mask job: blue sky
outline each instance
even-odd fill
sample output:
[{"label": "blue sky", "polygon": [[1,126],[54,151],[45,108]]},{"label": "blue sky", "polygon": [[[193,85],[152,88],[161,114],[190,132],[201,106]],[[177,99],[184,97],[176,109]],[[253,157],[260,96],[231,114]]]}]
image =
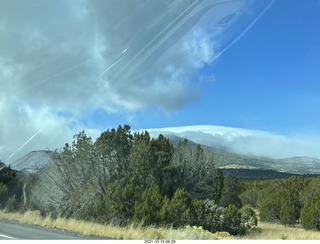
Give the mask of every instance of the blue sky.
[{"label": "blue sky", "polygon": [[100,111],[91,118],[103,127],[105,122],[112,121],[112,127],[125,122],[131,124],[134,129],[207,124],[263,130],[286,135],[307,133],[320,135],[320,95],[320,4],[316,1],[282,0],[275,2],[244,36],[233,45],[210,66],[205,66],[200,72],[214,75],[216,81],[202,83],[203,94],[199,99],[176,111],[168,113],[155,107],[129,114],[125,113],[110,114]]},{"label": "blue sky", "polygon": [[[270,0],[249,1],[245,0],[221,2],[216,0],[199,1],[195,0],[173,1],[113,0],[106,1],[98,0],[50,0],[46,1],[36,0],[0,0],[0,31],[7,34],[0,37],[0,116],[7,119],[0,121],[2,131],[0,135],[0,157],[3,161],[10,160],[27,151],[48,148],[52,149],[61,146],[77,132],[85,129],[89,135],[96,135],[109,128],[116,127],[120,124],[130,124],[133,130],[192,125],[215,125],[267,131],[274,134],[303,138],[320,138],[320,83],[320,2],[316,0],[276,0],[269,9]],[[237,16],[225,24],[224,16]],[[255,23],[254,19],[263,9],[267,9]],[[237,41],[228,48],[227,38]],[[247,14],[249,21],[241,26]],[[237,40],[239,34],[244,36]]]},{"label": "blue sky", "polygon": [[312,132],[320,134],[319,126],[320,122],[320,31],[320,7],[316,1],[283,0],[275,2],[272,6],[245,35],[224,53],[215,63],[212,67],[206,67],[205,72],[212,72],[215,77],[215,82],[206,84],[204,94],[199,100],[172,114],[167,115],[160,112],[150,115],[149,113],[140,115],[136,127],[146,128],[155,127],[206,124],[227,126],[270,131],[281,134]]}]

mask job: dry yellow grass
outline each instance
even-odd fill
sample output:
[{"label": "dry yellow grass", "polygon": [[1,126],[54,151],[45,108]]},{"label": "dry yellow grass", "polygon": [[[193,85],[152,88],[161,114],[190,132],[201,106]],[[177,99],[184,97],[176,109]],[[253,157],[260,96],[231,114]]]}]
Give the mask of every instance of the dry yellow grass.
[{"label": "dry yellow grass", "polygon": [[202,230],[202,227],[192,227],[188,226],[184,229],[162,228],[156,228],[152,226],[144,227],[140,224],[134,224],[124,227],[120,227],[109,225],[103,225],[91,222],[81,221],[73,219],[67,219],[61,218],[53,219],[48,216],[46,217],[41,217],[39,211],[28,211],[24,213],[8,213],[4,211],[0,211],[0,219],[17,220],[23,224],[39,225],[48,228],[52,227],[80,233],[84,235],[94,235],[122,240],[143,240],[148,239],[152,240],[156,239],[169,240],[189,240],[208,239],[231,240],[320,240],[320,231],[307,231],[298,227],[286,227],[279,224],[272,224],[260,222],[258,226],[262,231],[254,231],[244,236],[229,236],[228,233],[222,232],[213,234]]},{"label": "dry yellow grass", "polygon": [[261,232],[256,231],[252,231],[252,232],[244,236],[230,236],[226,238],[222,238],[220,239],[229,240],[320,240],[320,231],[307,231],[300,227],[288,227],[278,224],[273,224],[261,222],[260,221],[258,226],[261,230]]},{"label": "dry yellow grass", "polygon": [[186,240],[209,239],[216,239],[210,232],[198,231],[190,231],[187,229],[183,229],[175,230],[171,228],[156,228],[152,226],[144,227],[140,224],[134,224],[124,227],[120,227],[109,225],[103,225],[91,222],[81,221],[73,219],[66,219],[58,217],[57,219],[53,219],[49,216],[45,217],[40,216],[40,211],[28,211],[24,213],[9,213],[4,211],[0,211],[0,219],[17,220],[22,224],[39,225],[48,228],[52,227],[80,233],[84,235],[93,235],[112,238],[122,240],[143,240],[148,239],[153,240],[155,239],[170,240],[174,239],[179,240]]}]

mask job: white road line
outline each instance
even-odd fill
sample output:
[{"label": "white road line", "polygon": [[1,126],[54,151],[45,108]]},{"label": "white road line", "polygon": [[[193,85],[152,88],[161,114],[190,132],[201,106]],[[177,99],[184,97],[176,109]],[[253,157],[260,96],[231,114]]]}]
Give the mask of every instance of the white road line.
[{"label": "white road line", "polygon": [[5,238],[14,240],[14,238],[12,237],[0,234],[0,237],[4,237]]}]

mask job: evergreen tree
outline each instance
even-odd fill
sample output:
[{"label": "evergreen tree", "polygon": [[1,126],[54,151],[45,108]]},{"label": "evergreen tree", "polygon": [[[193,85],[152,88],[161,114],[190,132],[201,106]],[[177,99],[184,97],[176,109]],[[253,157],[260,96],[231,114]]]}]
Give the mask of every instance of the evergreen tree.
[{"label": "evergreen tree", "polygon": [[99,179],[100,184],[106,188],[107,183],[117,181],[122,187],[130,183],[131,173],[129,168],[130,162],[130,153],[132,146],[133,140],[133,136],[130,130],[130,126],[126,125],[122,126],[119,125],[118,129],[116,131],[114,128],[102,133],[95,143],[95,158],[99,162],[96,168],[99,172],[104,172]]},{"label": "evergreen tree", "polygon": [[174,220],[169,210],[170,208],[170,199],[165,195],[163,199],[162,208],[161,206],[160,213],[161,225],[171,225],[171,222],[172,224]]},{"label": "evergreen tree", "polygon": [[170,165],[172,159],[173,153],[173,145],[168,141],[170,140],[166,138],[161,134],[160,134],[157,139],[152,139],[150,145],[151,143],[151,149],[154,155],[155,167],[156,169],[155,174],[156,181],[159,185],[161,191],[162,190],[166,194],[168,190],[169,195],[171,190],[172,191],[174,187],[174,183],[175,179],[173,179],[177,173],[172,165]]},{"label": "evergreen tree", "polygon": [[138,187],[131,184],[125,186],[124,188],[120,186],[118,182],[114,182],[109,184],[106,191],[105,198],[106,217],[108,222],[116,225],[123,226],[127,224],[133,218],[135,202],[140,201],[141,193]]},{"label": "evergreen tree", "polygon": [[290,189],[282,188],[281,187],[278,189],[274,189],[274,192],[267,194],[261,204],[260,211],[260,215],[261,221],[272,222],[280,222],[285,225],[293,225],[299,220],[300,214],[299,215],[300,209],[300,205],[298,196],[296,192]]},{"label": "evergreen tree", "polygon": [[151,186],[142,193],[141,201],[135,203],[134,214],[133,218],[140,221],[142,220],[144,225],[159,225],[161,222],[161,218],[160,211],[162,207],[163,199],[158,186],[154,184],[151,185]]},{"label": "evergreen tree", "polygon": [[316,230],[320,230],[320,197],[316,197],[314,198],[305,204],[301,211],[301,223],[304,229],[309,230],[315,229]]},{"label": "evergreen tree", "polygon": [[298,220],[299,220],[300,214],[300,205],[299,200],[297,195],[296,197],[295,192],[294,192],[290,190],[284,190],[283,189],[282,194],[280,217],[281,223],[285,225],[295,225]]},{"label": "evergreen tree", "polygon": [[145,131],[144,133],[135,133],[132,147],[130,155],[130,168],[133,170],[135,183],[142,189],[146,189],[152,182],[158,183],[158,172],[160,169],[159,164],[158,166],[155,159],[155,155],[152,149],[151,144],[149,132]]},{"label": "evergreen tree", "polygon": [[224,179],[224,186],[222,192],[221,197],[219,201],[219,204],[224,207],[228,207],[231,204],[235,205],[237,208],[241,208],[242,207],[242,203],[239,197],[238,196],[239,189],[238,180],[234,175],[228,174]]},{"label": "evergreen tree", "polygon": [[195,212],[193,204],[193,200],[188,192],[184,189],[177,189],[177,190],[173,196],[169,204],[168,205],[168,200],[166,199],[163,206],[161,210],[161,214],[162,218],[167,215],[168,219],[163,219],[167,224],[171,224],[176,228],[182,226],[188,225],[188,224],[192,225],[194,223],[195,219]]},{"label": "evergreen tree", "polygon": [[303,205],[310,201],[314,198],[320,196],[320,176],[317,176],[319,177],[308,179],[307,183],[306,181],[306,186],[303,191],[299,192],[301,205]]},{"label": "evergreen tree", "polygon": [[280,194],[277,192],[273,194],[268,196],[262,201],[259,214],[261,221],[270,222],[274,222],[279,223],[280,221],[281,201]]}]

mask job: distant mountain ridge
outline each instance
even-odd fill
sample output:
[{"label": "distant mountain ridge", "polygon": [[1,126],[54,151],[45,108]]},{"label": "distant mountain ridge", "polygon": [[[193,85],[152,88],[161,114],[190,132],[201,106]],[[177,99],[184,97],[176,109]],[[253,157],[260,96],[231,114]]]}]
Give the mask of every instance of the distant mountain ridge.
[{"label": "distant mountain ridge", "polygon": [[223,151],[238,154],[276,159],[285,158],[289,158],[299,156],[306,156],[320,159],[320,140],[304,138],[302,137],[298,138],[274,134],[269,132],[222,126],[204,125],[195,125],[193,126],[186,126],[161,128],[147,129],[151,136],[156,137],[160,134],[167,136],[176,136],[181,138],[185,138],[196,143],[223,150]]},{"label": "distant mountain ridge", "polygon": [[[260,157],[230,152],[228,147],[219,145],[219,144],[215,147],[206,145],[198,142],[195,142],[187,138],[191,147],[194,147],[200,143],[204,150],[207,150],[213,153],[215,164],[217,168],[221,169],[225,172],[230,172],[236,174],[234,170],[238,170],[238,176],[253,176],[254,172],[258,176],[263,174],[264,171],[269,177],[293,175],[320,175],[320,159],[309,157],[295,157],[278,159],[274,159],[266,157]],[[11,164],[11,168],[27,174],[32,173],[39,173],[49,161],[53,153],[52,151],[33,151],[22,157]],[[186,139],[184,137],[180,137],[172,133],[163,133],[153,130],[146,130],[154,137],[161,133],[168,138],[172,144],[177,145],[179,141]],[[241,131],[244,133],[247,131]],[[231,137],[229,134],[229,140]]]},{"label": "distant mountain ridge", "polygon": [[[217,168],[224,169],[231,169],[254,170],[259,170],[259,175],[261,170],[276,171],[282,173],[302,175],[320,175],[320,159],[308,157],[296,157],[280,159],[274,159],[265,157],[261,157],[239,154],[226,151],[225,148],[217,148],[199,144],[205,149],[213,153],[214,157],[214,161]],[[186,139],[172,134],[164,135],[175,145],[177,145],[179,141],[182,141]],[[198,143],[188,140],[191,147],[195,147]],[[231,170],[230,172],[235,172]]]}]

